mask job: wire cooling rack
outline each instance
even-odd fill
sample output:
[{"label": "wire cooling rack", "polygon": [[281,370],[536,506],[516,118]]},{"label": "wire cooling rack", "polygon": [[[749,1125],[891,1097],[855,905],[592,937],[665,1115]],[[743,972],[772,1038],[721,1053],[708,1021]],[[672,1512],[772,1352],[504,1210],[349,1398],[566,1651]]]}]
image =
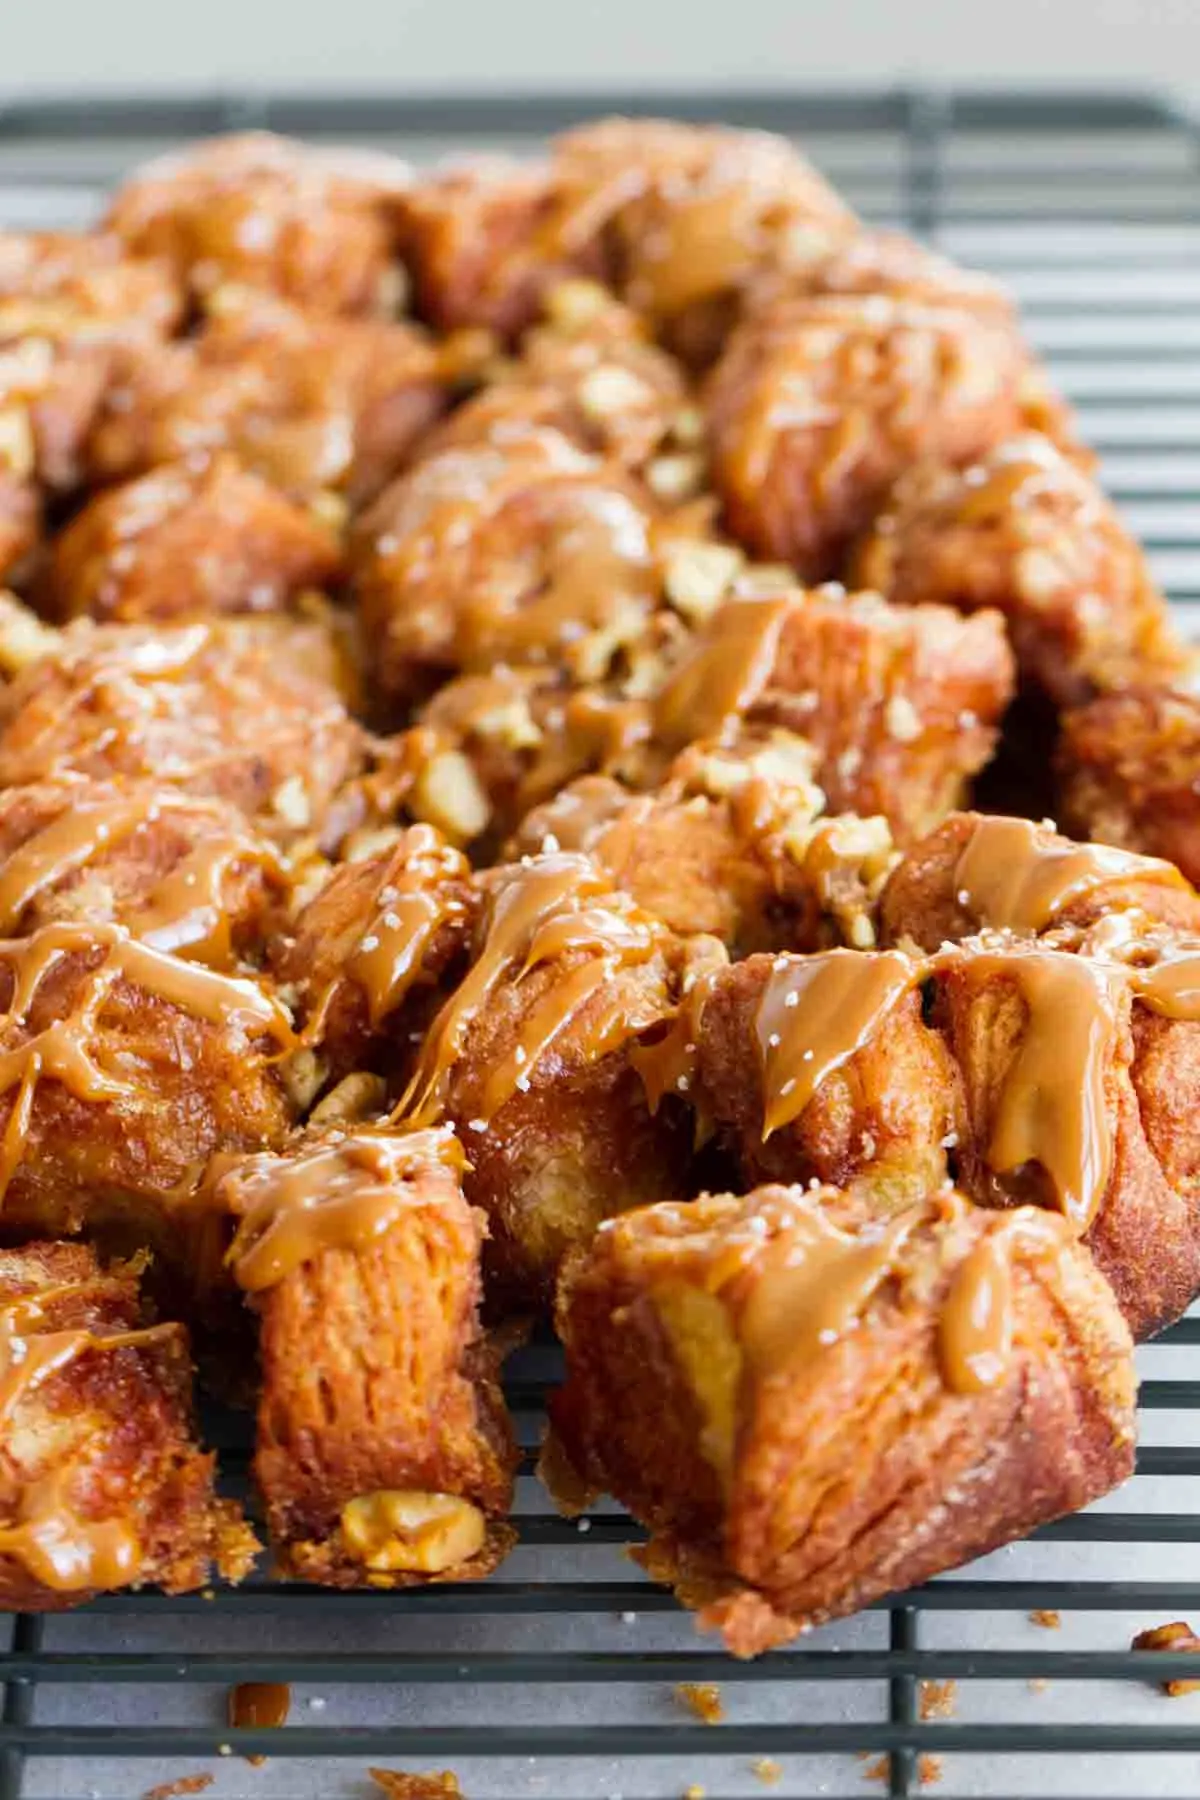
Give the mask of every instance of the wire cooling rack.
[{"label": "wire cooling rack", "polygon": [[[701,1787],[708,1797],[931,1794],[931,1800],[1200,1795],[1200,1697],[1166,1699],[1151,1682],[1200,1670],[1184,1656],[1131,1654],[1132,1632],[1183,1616],[1200,1625],[1200,1315],[1143,1350],[1138,1474],[1120,1493],[1016,1546],[749,1666],[722,1657],[622,1555],[637,1531],[615,1507],[574,1525],[556,1519],[531,1474],[543,1391],[557,1364],[548,1344],[518,1353],[508,1385],[526,1455],[517,1491],[521,1546],[489,1583],[398,1594],[328,1595],[260,1580],[207,1597],[113,1596],[64,1619],[14,1618],[1,1638],[0,1800],[133,1800],[157,1782],[210,1772],[213,1799],[368,1795],[367,1767],[455,1769],[470,1800],[659,1800]],[[636,108],[793,132],[870,221],[903,226],[1006,279],[1022,301],[1030,335],[1077,408],[1107,480],[1176,604],[1200,627],[1200,137],[1190,116],[1151,97],[1085,94],[940,94],[905,92],[787,97],[661,96]],[[135,161],[189,136],[255,125],[394,148],[418,160],[469,147],[533,148],[547,132],[629,100],[275,100],[245,95],[183,102],[0,103],[0,224],[76,226],[93,218],[102,191]],[[292,1683],[291,1722],[276,1732],[228,1729],[224,1690],[248,1678]],[[679,1682],[719,1682],[727,1719],[713,1728],[693,1718],[673,1692]],[[230,1485],[244,1487],[248,1457],[244,1425],[219,1419],[213,1427]],[[957,1682],[951,1718],[943,1691],[924,1684]]]}]

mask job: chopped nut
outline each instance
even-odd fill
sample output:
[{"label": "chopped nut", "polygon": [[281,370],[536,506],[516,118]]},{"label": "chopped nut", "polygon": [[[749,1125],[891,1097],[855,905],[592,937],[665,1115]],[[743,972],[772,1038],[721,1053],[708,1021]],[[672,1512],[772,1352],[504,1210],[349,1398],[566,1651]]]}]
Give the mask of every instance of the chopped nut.
[{"label": "chopped nut", "polygon": [[49,652],[60,641],[58,632],[47,626],[27,607],[9,592],[0,589],[0,672],[11,676]]},{"label": "chopped nut", "polygon": [[272,798],[273,811],[287,824],[297,829],[302,829],[311,821],[311,805],[309,796],[301,776],[297,774],[287,778],[275,792]]},{"label": "chopped nut", "polygon": [[543,740],[544,734],[534,719],[527,698],[516,696],[503,704],[484,709],[472,716],[470,726],[472,733],[479,738],[494,741],[514,750],[537,747]]},{"label": "chopped nut", "polygon": [[349,518],[349,506],[344,496],[328,490],[322,490],[315,495],[310,503],[310,511],[320,524],[324,525],[333,533],[340,536]]},{"label": "chopped nut", "polygon": [[675,1687],[676,1697],[703,1723],[714,1726],[722,1722],[725,1716],[720,1687],[714,1683],[681,1683]]},{"label": "chopped nut", "polygon": [[340,849],[341,859],[346,862],[358,862],[367,860],[393,848],[403,834],[400,825],[368,825],[360,828],[349,834],[342,842]]},{"label": "chopped nut", "polygon": [[692,623],[700,622],[712,613],[725,595],[744,561],[742,553],[734,547],[714,543],[684,542],[675,547],[668,556],[664,576],[664,586],[668,601]]},{"label": "chopped nut", "polygon": [[325,1127],[363,1120],[383,1110],[386,1099],[386,1082],[380,1077],[366,1071],[355,1071],[348,1075],[323,1097],[313,1111],[308,1122],[312,1125]]},{"label": "chopped nut", "polygon": [[36,450],[33,432],[27,407],[19,405],[0,409],[0,464],[24,481],[33,475],[36,462]]},{"label": "chopped nut", "polygon": [[1055,558],[1043,549],[1030,548],[1023,551],[1017,560],[1015,574],[1017,587],[1022,597],[1035,604],[1053,599],[1061,590],[1063,583],[1063,571]]},{"label": "chopped nut", "polygon": [[341,1511],[342,1538],[348,1551],[368,1569],[379,1571],[411,1571],[435,1575],[470,1560],[482,1549],[486,1535],[486,1519],[477,1507],[457,1496],[414,1490],[381,1490],[351,1499]]},{"label": "chopped nut", "polygon": [[567,329],[574,329],[591,323],[613,305],[613,296],[603,285],[583,279],[568,279],[554,286],[544,298],[543,305],[546,316],[551,323]]},{"label": "chopped nut", "polygon": [[913,742],[920,736],[922,728],[920,716],[911,700],[902,695],[895,695],[888,701],[885,711],[886,730],[896,740],[903,743]]},{"label": "chopped nut", "polygon": [[659,456],[648,464],[645,477],[647,484],[658,499],[668,504],[680,503],[693,497],[702,487],[704,475],[704,458],[696,452],[681,452]]},{"label": "chopped nut", "polygon": [[651,391],[641,379],[620,365],[602,363],[587,371],[577,385],[577,395],[583,411],[593,421],[604,422],[645,404],[652,396]]},{"label": "chopped nut", "polygon": [[466,756],[456,750],[444,750],[433,756],[417,778],[409,798],[409,807],[416,818],[437,826],[455,843],[467,842],[479,835],[490,821],[491,808],[472,765]]},{"label": "chopped nut", "polygon": [[379,274],[376,291],[379,309],[388,316],[396,317],[408,310],[411,298],[411,285],[407,269],[400,262],[392,262]]},{"label": "chopped nut", "polygon": [[745,566],[739,574],[734,585],[736,593],[743,595],[756,595],[764,593],[786,592],[794,589],[798,592],[795,573],[789,566],[782,564],[750,564]]},{"label": "chopped nut", "polygon": [[706,431],[704,412],[697,406],[687,406],[680,409],[673,419],[671,427],[671,435],[680,446],[686,448],[696,448],[704,442]]},{"label": "chopped nut", "polygon": [[304,1046],[281,1064],[281,1077],[286,1092],[299,1111],[307,1113],[329,1077],[329,1067],[326,1061],[310,1048]]},{"label": "chopped nut", "polygon": [[[1180,1620],[1142,1631],[1133,1638],[1130,1648],[1137,1650],[1200,1653],[1200,1640],[1185,1621]],[[1169,1696],[1178,1697],[1200,1689],[1200,1679],[1173,1678],[1162,1682],[1162,1691]]]}]

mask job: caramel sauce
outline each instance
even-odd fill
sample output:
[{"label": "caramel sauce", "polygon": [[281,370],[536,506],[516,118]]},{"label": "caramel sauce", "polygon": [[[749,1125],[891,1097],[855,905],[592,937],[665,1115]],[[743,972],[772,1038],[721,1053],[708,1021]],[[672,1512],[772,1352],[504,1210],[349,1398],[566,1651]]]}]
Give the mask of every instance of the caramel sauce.
[{"label": "caramel sauce", "polygon": [[1158,946],[1153,963],[1130,970],[1134,995],[1154,1012],[1179,1021],[1200,1021],[1200,945],[1194,940],[1182,940]]},{"label": "caramel sauce", "polygon": [[740,284],[759,261],[763,236],[764,197],[753,183],[711,181],[682,204],[668,205],[639,243],[636,279],[636,303],[659,317],[669,317],[698,302],[717,296]]},{"label": "caramel sauce", "polygon": [[[659,940],[658,928],[619,895],[584,856],[556,853],[507,870],[493,893],[487,930],[480,954],[455,993],[440,1011],[425,1039],[415,1074],[393,1117],[414,1124],[428,1124],[438,1117],[446,1102],[449,1080],[473,1018],[502,981],[514,975],[517,980],[541,964],[584,951],[590,958],[581,968],[563,975],[556,987],[526,1020],[512,1057],[491,1074],[485,1093],[485,1107],[495,1108],[515,1089],[525,1087],[536,1062],[591,997],[627,963],[646,960]],[[606,1010],[595,1023],[585,1052],[602,1055],[620,1035],[623,1023],[618,1014]]]},{"label": "caramel sauce", "polygon": [[406,842],[404,867],[387,875],[365,932],[346,963],[346,973],[361,986],[366,996],[371,1025],[376,1027],[395,1010],[420,976],[423,960],[442,924],[463,912],[462,902],[440,890],[445,878],[469,873],[459,854],[448,850],[432,827],[412,826]]},{"label": "caramel sauce", "polygon": [[763,1069],[763,1141],[799,1116],[828,1075],[844,1064],[871,1040],[886,1016],[924,975],[924,965],[896,951],[875,953],[838,949],[816,955],[778,959],[763,990],[755,1022]]},{"label": "caramel sauce", "polygon": [[290,1713],[291,1697],[290,1687],[285,1683],[248,1682],[239,1684],[230,1690],[228,1704],[228,1722],[232,1727],[261,1729],[283,1727]]},{"label": "caramel sauce", "polygon": [[994,929],[1036,933],[1048,926],[1064,906],[1108,882],[1124,878],[1152,880],[1184,888],[1187,884],[1174,865],[1100,844],[1078,844],[1052,836],[1042,827],[1021,818],[980,817],[957,862],[953,878],[955,894],[979,922]]},{"label": "caramel sauce", "polygon": [[247,835],[231,832],[202,837],[129,916],[130,931],[152,948],[218,969],[228,968],[235,960],[231,921],[226,906],[226,886],[240,868],[259,866],[281,876],[283,865],[271,847]]},{"label": "caramel sauce", "polygon": [[922,1215],[918,1207],[903,1212],[884,1227],[873,1227],[851,1234],[839,1228],[816,1200],[795,1206],[785,1229],[767,1248],[758,1266],[758,1275],[740,1314],[740,1338],[748,1363],[761,1377],[776,1375],[809,1361],[855,1326],[871,1298],[894,1269],[897,1254]]},{"label": "caramel sauce", "polygon": [[9,854],[0,868],[0,935],[14,933],[27,907],[42,892],[89,863],[101,851],[133,832],[154,817],[153,805],[147,800],[119,800],[71,806]]},{"label": "caramel sauce", "polygon": [[985,523],[1005,515],[1013,506],[1024,507],[1047,497],[1064,496],[1077,503],[1090,501],[1090,484],[1082,481],[1076,468],[1046,439],[1032,435],[1018,438],[994,451],[983,466],[985,478],[976,485],[965,486],[955,503],[955,520],[965,524]]},{"label": "caramel sauce", "polygon": [[138,1083],[108,1073],[94,1058],[95,1039],[104,1007],[117,982],[127,981],[152,996],[209,1023],[272,1037],[283,1048],[292,1048],[297,1040],[282,1005],[257,984],[187,963],[135,940],[123,927],[63,922],[45,926],[25,939],[0,940],[0,965],[10,968],[13,990],[7,1011],[0,1018],[0,1038],[22,1028],[43,981],[66,956],[100,956],[87,974],[67,1016],[55,1019],[24,1041],[0,1050],[0,1094],[18,1089],[0,1150],[0,1198],[6,1189],[24,1153],[37,1084],[44,1078],[56,1079],[78,1098],[92,1102],[117,1101],[139,1092]]},{"label": "caramel sauce", "polygon": [[1003,1226],[989,1233],[970,1251],[954,1275],[939,1318],[939,1354],[946,1383],[953,1391],[964,1395],[985,1392],[999,1385],[1010,1371],[1013,1337],[1013,1288],[1010,1233]]},{"label": "caramel sauce", "polygon": [[696,1096],[696,1083],[699,1065],[699,1036],[704,1009],[716,981],[726,965],[722,962],[697,977],[683,1001],[668,1031],[656,1043],[634,1045],[629,1058],[642,1082],[649,1111],[654,1117],[667,1094]]},{"label": "caramel sauce", "polygon": [[240,1288],[254,1294],[275,1285],[328,1249],[359,1250],[384,1233],[414,1201],[413,1179],[434,1164],[461,1174],[466,1160],[451,1130],[444,1128],[407,1133],[365,1130],[332,1138],[289,1156],[263,1153],[240,1159],[216,1158],[201,1192],[202,1202],[240,1220],[226,1259]]},{"label": "caramel sauce", "polygon": [[[69,1492],[69,1469],[58,1469],[23,1485],[15,1521],[0,1528],[0,1554],[18,1560],[35,1580],[54,1591],[71,1592],[119,1587],[137,1578],[142,1554],[132,1527],[123,1519],[94,1520],[79,1515]],[[8,1427],[16,1410],[43,1382],[87,1353],[99,1353],[170,1340],[179,1330],[171,1324],[101,1334],[85,1328],[54,1330],[47,1325],[47,1313],[52,1303],[73,1291],[66,1285],[11,1299],[0,1305],[0,1425]]]},{"label": "caramel sauce", "polygon": [[1027,1013],[1024,1029],[998,1095],[985,1154],[989,1167],[1000,1176],[1035,1162],[1049,1176],[1060,1208],[1082,1233],[1090,1225],[1107,1187],[1113,1164],[1114,1136],[1105,1083],[1117,1030],[1117,997],[1124,972],[1077,955],[1052,951],[973,950],[952,960],[957,974],[975,986],[1000,979],[1014,984]]},{"label": "caramel sauce", "polygon": [[702,739],[718,739],[760,698],[774,671],[784,625],[795,604],[794,598],[731,600],[722,605],[686,657],[667,680],[653,703],[654,734],[668,748],[680,748]]}]

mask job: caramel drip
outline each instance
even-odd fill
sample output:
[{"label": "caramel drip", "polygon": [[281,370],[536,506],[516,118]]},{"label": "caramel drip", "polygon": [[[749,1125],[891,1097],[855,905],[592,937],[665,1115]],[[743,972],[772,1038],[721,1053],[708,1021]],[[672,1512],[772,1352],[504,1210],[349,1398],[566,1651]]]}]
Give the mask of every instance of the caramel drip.
[{"label": "caramel drip", "polygon": [[763,1141],[801,1114],[828,1075],[844,1064],[870,1041],[885,1018],[923,976],[925,966],[896,951],[873,953],[836,949],[817,955],[778,959],[764,988],[756,1017],[756,1031],[762,1058],[764,1106]]},{"label": "caramel drip", "polygon": [[291,1688],[285,1683],[250,1682],[239,1684],[229,1692],[228,1719],[231,1727],[260,1729],[282,1727],[288,1719],[291,1703]]},{"label": "caramel drip", "polygon": [[[612,963],[602,956],[568,971],[522,1024],[519,1042],[488,1077],[478,1115],[488,1121],[515,1092],[529,1089],[531,1072],[589,1000],[612,978]],[[620,1018],[619,1010],[609,1009],[603,1030],[591,1033],[590,1046],[593,1056],[603,1055],[612,1045],[611,1036]]]},{"label": "caramel drip", "polygon": [[[62,1468],[27,1483],[22,1490],[16,1522],[0,1528],[0,1554],[18,1559],[34,1579],[53,1591],[71,1592],[119,1587],[137,1578],[142,1557],[134,1531],[124,1519],[92,1520],[79,1516],[67,1491],[70,1470]],[[64,1286],[10,1300],[0,1307],[0,1425],[8,1427],[17,1408],[47,1379],[85,1354],[161,1342],[177,1335],[172,1324],[101,1334],[85,1328],[54,1330],[45,1328],[49,1305],[73,1290]]]},{"label": "caramel drip", "polygon": [[697,977],[683,999],[669,1030],[656,1043],[634,1045],[629,1058],[642,1082],[651,1116],[655,1115],[667,1094],[690,1095],[694,1098],[699,1064],[699,1038],[704,1010],[717,979],[726,965],[722,963]]},{"label": "caramel drip", "polygon": [[1003,1227],[990,1231],[969,1253],[955,1273],[940,1315],[938,1331],[939,1353],[945,1380],[954,1393],[975,1394],[994,1388],[1004,1380],[1010,1368],[1014,1327],[1010,1232]]},{"label": "caramel drip", "polygon": [[437,896],[423,891],[397,895],[378,911],[346,965],[347,973],[365,990],[371,1026],[377,1027],[399,1004],[418,976],[423,958],[446,914]]},{"label": "caramel drip", "polygon": [[385,1233],[417,1197],[411,1182],[433,1164],[459,1172],[466,1166],[461,1149],[449,1128],[404,1133],[362,1131],[339,1137],[287,1157],[262,1152],[231,1164],[219,1158],[202,1189],[202,1201],[240,1219],[226,1259],[240,1288],[251,1293],[272,1287],[327,1250],[360,1250]]},{"label": "caramel drip", "polygon": [[[449,1078],[472,1020],[506,976],[523,974],[540,962],[583,947],[597,951],[611,973],[633,954],[647,954],[652,928],[635,929],[617,907],[608,884],[586,857],[556,853],[511,870],[493,895],[488,931],[480,954],[458,989],[439,1012],[425,1040],[415,1074],[394,1115],[412,1124],[432,1123],[445,1103]],[[584,904],[600,897],[614,900],[612,912]]]},{"label": "caramel drip", "polygon": [[1180,1021],[1200,1021],[1200,945],[1193,940],[1185,940],[1159,948],[1154,963],[1131,970],[1131,982],[1135,996],[1156,1013]]},{"label": "caramel drip", "polygon": [[0,1033],[22,1028],[43,981],[66,956],[102,954],[85,978],[67,1017],[53,1020],[25,1041],[0,1050],[0,1094],[19,1089],[0,1148],[0,1198],[20,1163],[27,1139],[37,1084],[43,1077],[57,1080],[80,1099],[92,1102],[114,1101],[138,1092],[137,1084],[108,1074],[94,1059],[94,1040],[106,1002],[116,984],[125,979],[147,993],[213,1025],[235,1027],[273,1037],[281,1047],[293,1047],[296,1037],[281,1005],[256,984],[185,963],[135,940],[121,927],[62,922],[46,926],[27,938],[0,941],[0,963],[11,967],[14,993],[0,1022]]},{"label": "caramel drip", "polygon": [[1013,506],[1025,506],[1042,498],[1059,495],[1086,502],[1090,499],[1088,484],[1081,481],[1078,472],[1047,440],[1031,436],[1021,438],[995,452],[984,466],[984,479],[973,485],[965,485],[955,504],[955,519],[964,524],[983,523],[1004,515]]},{"label": "caramel drip", "polygon": [[116,801],[71,806],[9,854],[0,868],[0,935],[15,932],[27,907],[40,893],[86,865],[100,852],[154,819],[158,810],[148,798],[136,801]]},{"label": "caramel drip", "polygon": [[669,206],[640,244],[636,280],[636,303],[660,317],[668,317],[693,304],[716,296],[739,284],[754,266],[763,233],[764,198],[753,184],[734,182],[710,185],[705,192],[696,192],[686,203]]},{"label": "caramel drip", "polygon": [[999,1176],[1036,1162],[1051,1179],[1060,1209],[1082,1232],[1090,1225],[1107,1187],[1113,1163],[1114,1143],[1106,1091],[1106,1077],[1117,1030],[1116,1000],[1123,973],[1079,956],[1050,951],[1008,952],[974,951],[953,961],[957,973],[975,985],[1003,979],[1014,983],[1028,1013],[1023,1033],[997,1098],[986,1153],[987,1164]]},{"label": "caramel drip", "polygon": [[958,901],[982,924],[996,929],[1037,933],[1044,929],[1067,904],[1112,880],[1141,878],[1183,887],[1187,885],[1174,865],[1102,845],[1078,844],[1049,836],[1045,829],[1020,818],[985,817],[978,820],[956,864],[953,880]]},{"label": "caramel drip", "polygon": [[783,627],[796,602],[788,598],[730,600],[720,607],[690,652],[659,691],[653,706],[655,734],[667,748],[680,748],[702,739],[718,739],[759,699],[770,680],[776,664]]},{"label": "caramel drip", "polygon": [[906,1210],[884,1227],[870,1227],[852,1236],[835,1225],[817,1202],[793,1211],[788,1229],[772,1242],[759,1264],[759,1272],[740,1314],[740,1339],[749,1364],[761,1377],[776,1375],[805,1364],[855,1326],[871,1298],[893,1270],[899,1250],[923,1214],[920,1208]]},{"label": "caramel drip", "polygon": [[128,924],[136,936],[150,946],[217,969],[229,967],[235,961],[231,922],[226,905],[226,887],[232,875],[241,868],[257,866],[281,874],[283,865],[271,847],[238,833],[215,834],[201,839],[157,885],[131,916]]}]

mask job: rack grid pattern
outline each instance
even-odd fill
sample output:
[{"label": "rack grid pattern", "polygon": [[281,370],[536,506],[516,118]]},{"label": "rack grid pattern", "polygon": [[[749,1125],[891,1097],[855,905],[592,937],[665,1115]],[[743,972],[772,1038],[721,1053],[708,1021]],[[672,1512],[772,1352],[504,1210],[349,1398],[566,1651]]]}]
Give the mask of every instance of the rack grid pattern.
[{"label": "rack grid pattern", "polygon": [[[473,1800],[543,1795],[657,1800],[699,1783],[710,1800],[736,1795],[997,1797],[1200,1794],[1200,1699],[1165,1700],[1150,1683],[1200,1672],[1189,1656],[1131,1653],[1130,1630],[1200,1613],[1200,1315],[1187,1318],[1143,1353],[1138,1474],[1122,1493],[1018,1546],[751,1665],[734,1663],[694,1636],[690,1623],[622,1557],[637,1530],[617,1508],[600,1509],[580,1527],[557,1519],[531,1475],[543,1391],[557,1368],[553,1346],[538,1343],[514,1357],[508,1388],[526,1453],[517,1495],[521,1548],[489,1583],[401,1593],[325,1594],[257,1579],[211,1596],[116,1595],[62,1620],[17,1616],[0,1636],[0,1800],[80,1800],[87,1794],[134,1796],[155,1780],[215,1769],[214,1800],[229,1793],[366,1795],[368,1763],[412,1770],[454,1766]],[[635,110],[724,120],[794,133],[871,222],[900,225],[1006,279],[1023,304],[1029,331],[1101,456],[1104,476],[1186,622],[1200,625],[1200,134],[1188,115],[1153,97],[1076,93],[1001,94],[901,91],[764,97],[658,95],[638,100]],[[104,190],[132,163],[191,136],[253,126],[394,148],[420,161],[460,148],[533,147],[550,130],[631,103],[614,99],[282,99],[241,95],[190,101],[0,103],[0,226],[80,226],[94,216]],[[293,1718],[283,1731],[230,1730],[223,1722],[223,1689],[248,1678],[294,1683]],[[688,1716],[671,1691],[681,1681],[721,1683],[730,1719],[715,1730]],[[231,1487],[245,1486],[248,1455],[244,1423],[218,1417],[212,1428]],[[959,1683],[954,1717],[926,1716],[930,1681]],[[1029,1623],[1033,1611],[1062,1613],[1057,1632]],[[268,1767],[249,1771],[237,1758],[269,1754]]]}]

